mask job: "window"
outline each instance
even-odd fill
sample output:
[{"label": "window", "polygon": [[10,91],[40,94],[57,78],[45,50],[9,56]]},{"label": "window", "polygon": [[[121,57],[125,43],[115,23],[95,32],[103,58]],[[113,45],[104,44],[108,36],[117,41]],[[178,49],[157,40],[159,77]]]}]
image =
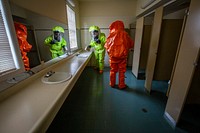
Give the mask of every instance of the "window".
[{"label": "window", "polygon": [[75,13],[68,5],[66,5],[67,7],[67,12],[68,24],[69,34],[70,48],[72,50],[74,50],[78,48],[77,43],[77,39],[76,28]]},{"label": "window", "polygon": [[22,72],[24,69],[23,63],[22,61],[20,52],[17,39],[16,37],[11,13],[9,9],[9,5],[7,1],[5,1],[1,0],[0,3],[0,81],[2,81],[14,75],[15,74]]}]

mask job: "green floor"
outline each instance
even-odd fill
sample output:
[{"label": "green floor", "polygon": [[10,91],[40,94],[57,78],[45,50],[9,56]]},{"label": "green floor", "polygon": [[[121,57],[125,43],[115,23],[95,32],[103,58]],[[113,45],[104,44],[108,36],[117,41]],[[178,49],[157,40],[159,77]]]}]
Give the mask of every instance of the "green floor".
[{"label": "green floor", "polygon": [[151,95],[147,94],[144,90],[144,80],[136,80],[129,68],[126,73],[126,81],[128,88],[124,90],[114,89],[109,86],[109,68],[106,68],[103,74],[101,75],[96,71],[89,67],[86,67],[82,74],[69,95],[49,128],[46,132],[83,133],[185,133],[184,131],[178,128],[172,129],[166,121],[163,116],[167,99],[167,98],[163,92],[165,92],[167,87],[167,82],[159,83],[153,83],[154,90]]}]

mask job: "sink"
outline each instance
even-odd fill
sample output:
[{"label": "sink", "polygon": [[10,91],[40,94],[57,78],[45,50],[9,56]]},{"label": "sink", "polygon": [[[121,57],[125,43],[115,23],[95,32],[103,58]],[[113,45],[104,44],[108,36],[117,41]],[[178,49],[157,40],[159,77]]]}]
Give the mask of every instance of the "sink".
[{"label": "sink", "polygon": [[69,80],[72,76],[70,73],[64,72],[53,72],[50,76],[49,73],[47,77],[47,74],[43,76],[41,80],[42,80],[43,83],[50,84],[56,84],[64,82]]}]

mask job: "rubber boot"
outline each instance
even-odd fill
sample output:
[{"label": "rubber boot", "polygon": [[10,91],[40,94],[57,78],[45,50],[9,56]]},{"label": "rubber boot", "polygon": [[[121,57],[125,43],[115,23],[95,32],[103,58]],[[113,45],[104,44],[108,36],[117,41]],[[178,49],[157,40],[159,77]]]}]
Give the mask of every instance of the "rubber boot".
[{"label": "rubber boot", "polygon": [[103,70],[99,70],[99,73],[102,74],[103,72]]},{"label": "rubber boot", "polygon": [[110,86],[113,87],[115,86],[116,82],[116,73],[114,72],[110,72]]},{"label": "rubber boot", "polygon": [[127,87],[125,83],[125,77],[124,72],[120,72],[119,75],[119,86],[118,84],[119,89],[125,89]]}]

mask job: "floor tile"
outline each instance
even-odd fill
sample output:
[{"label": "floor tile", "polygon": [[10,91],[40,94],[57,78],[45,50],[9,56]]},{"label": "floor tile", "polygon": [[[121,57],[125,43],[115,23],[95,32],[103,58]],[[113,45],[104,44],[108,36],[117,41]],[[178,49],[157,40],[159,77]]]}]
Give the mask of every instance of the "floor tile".
[{"label": "floor tile", "polygon": [[153,91],[150,95],[145,92],[144,84],[144,80],[138,80],[132,75],[131,68],[127,68],[126,77],[126,83],[128,86],[128,88],[124,90],[114,89],[109,86],[109,68],[105,68],[104,73],[100,74],[96,73],[91,67],[86,67],[82,74],[75,85],[61,108],[47,131],[48,132],[59,132],[82,133],[185,133],[186,131],[178,128],[174,129],[167,123],[163,116],[167,99],[166,95],[165,95],[167,83],[162,81],[163,82],[155,82],[153,86],[154,87]]}]

